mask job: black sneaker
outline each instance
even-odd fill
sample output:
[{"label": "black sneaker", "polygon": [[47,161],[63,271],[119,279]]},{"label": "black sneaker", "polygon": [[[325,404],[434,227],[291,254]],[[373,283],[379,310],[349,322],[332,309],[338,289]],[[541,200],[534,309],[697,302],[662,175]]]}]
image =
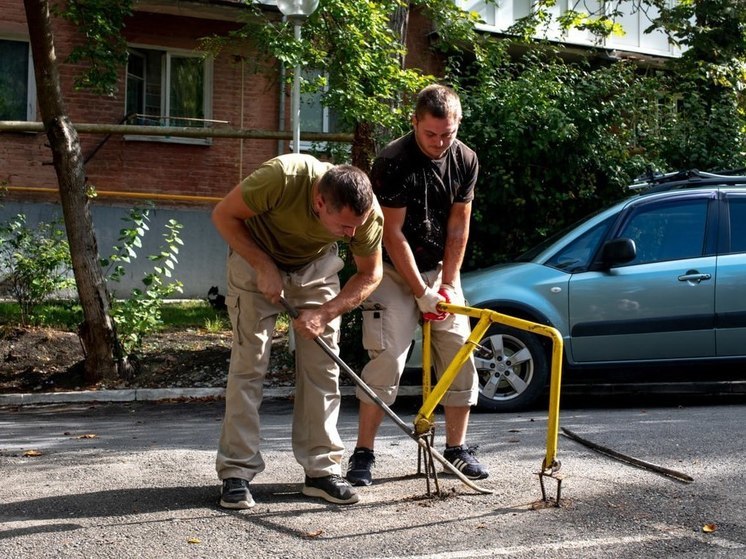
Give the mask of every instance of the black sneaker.
[{"label": "black sneaker", "polygon": [[475,456],[476,447],[468,447],[464,445],[448,447],[447,446],[443,455],[445,459],[453,465],[468,478],[472,480],[484,479],[488,477],[489,473],[486,467],[479,463]]},{"label": "black sneaker", "polygon": [[370,449],[363,447],[356,447],[349,460],[346,478],[353,486],[368,486],[372,484],[372,469],[375,463],[375,459],[374,452]]},{"label": "black sneaker", "polygon": [[337,504],[352,504],[357,502],[359,498],[358,494],[342,476],[334,474],[322,477],[314,478],[306,476],[304,486],[302,492],[305,496],[320,497],[329,502]]},{"label": "black sneaker", "polygon": [[247,480],[238,478],[228,478],[223,480],[222,491],[220,506],[229,509],[247,509],[255,506],[255,502],[253,499],[249,489],[249,483]]}]

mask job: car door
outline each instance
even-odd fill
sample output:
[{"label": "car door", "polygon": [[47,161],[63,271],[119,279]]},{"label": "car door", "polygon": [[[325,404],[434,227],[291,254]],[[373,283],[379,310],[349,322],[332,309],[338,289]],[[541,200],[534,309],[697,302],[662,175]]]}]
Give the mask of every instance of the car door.
[{"label": "car door", "polygon": [[716,338],[717,356],[742,356],[746,354],[746,291],[746,192],[726,193],[726,215],[721,228],[721,239],[720,244],[722,248],[718,257],[718,270],[715,295],[715,310],[717,319]]},{"label": "car door", "polygon": [[629,238],[635,242],[637,251],[634,261],[605,270],[574,274],[569,284],[570,345],[572,360],[578,363],[600,363],[715,356],[714,312],[716,268],[712,222],[708,230],[708,222],[717,221],[715,194],[699,192],[666,197],[656,196],[640,200],[626,209],[614,229],[613,238]]}]

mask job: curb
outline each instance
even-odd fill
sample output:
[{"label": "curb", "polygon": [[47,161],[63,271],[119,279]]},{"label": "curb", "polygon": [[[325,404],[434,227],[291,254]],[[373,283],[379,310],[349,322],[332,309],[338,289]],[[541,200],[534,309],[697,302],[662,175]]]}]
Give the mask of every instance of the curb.
[{"label": "curb", "polygon": [[[81,403],[129,402],[205,399],[225,399],[225,388],[177,388],[145,389],[136,389],[34,393],[0,394],[0,407],[5,406]],[[286,399],[294,396],[295,387],[268,388],[264,389],[264,399]],[[340,386],[342,396],[354,396],[356,387],[350,386]]]}]

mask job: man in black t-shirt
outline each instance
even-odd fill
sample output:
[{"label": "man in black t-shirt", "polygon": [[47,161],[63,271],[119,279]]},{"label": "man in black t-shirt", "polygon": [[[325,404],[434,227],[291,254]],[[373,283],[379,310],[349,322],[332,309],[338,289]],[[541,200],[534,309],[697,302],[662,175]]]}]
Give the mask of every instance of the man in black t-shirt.
[{"label": "man in black t-shirt", "polygon": [[[436,306],[443,299],[459,305],[464,305],[459,273],[468,239],[471,208],[478,171],[477,155],[456,137],[461,118],[461,105],[457,95],[451,88],[432,84],[419,93],[412,121],[413,130],[385,147],[373,163],[371,182],[384,214],[384,278],[363,306],[363,344],[372,359],[362,371],[362,378],[386,405],[395,400],[411,340],[420,319],[432,320],[432,349],[436,374],[440,377],[470,333],[468,316],[440,313]],[[471,358],[460,371],[441,401],[444,407],[446,428],[446,449],[443,455],[470,479],[484,479],[490,474],[477,460],[472,449],[465,445],[470,407],[477,402],[477,378],[474,363]],[[348,466],[346,477],[354,485],[371,485],[375,436],[385,413],[359,389],[360,413],[357,444]]]}]

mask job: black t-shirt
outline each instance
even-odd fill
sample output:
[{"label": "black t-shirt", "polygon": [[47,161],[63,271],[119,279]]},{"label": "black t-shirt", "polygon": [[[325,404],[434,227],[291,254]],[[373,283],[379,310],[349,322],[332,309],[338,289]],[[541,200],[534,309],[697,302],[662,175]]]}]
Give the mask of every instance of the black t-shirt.
[{"label": "black t-shirt", "polygon": [[[478,171],[477,154],[457,139],[441,159],[433,160],[424,155],[417,145],[413,131],[387,145],[375,159],[371,172],[372,185],[381,207],[406,208],[406,214],[402,232],[411,246],[419,271],[433,270],[443,258],[450,210],[454,203],[466,203],[473,200]],[[389,255],[384,251],[384,259],[391,263]]]}]

